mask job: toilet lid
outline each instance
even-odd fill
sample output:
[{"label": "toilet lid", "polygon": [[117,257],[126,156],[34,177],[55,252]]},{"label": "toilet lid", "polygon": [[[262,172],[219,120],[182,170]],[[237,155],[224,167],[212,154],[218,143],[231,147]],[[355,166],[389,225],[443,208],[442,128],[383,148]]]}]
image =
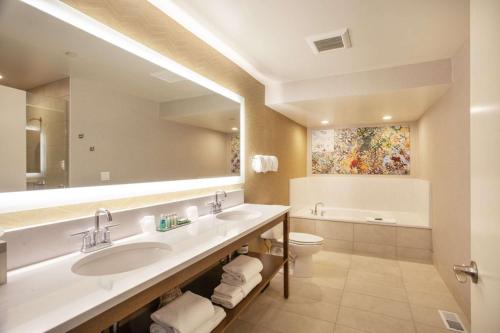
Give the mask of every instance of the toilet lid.
[{"label": "toilet lid", "polygon": [[293,243],[302,244],[314,244],[321,243],[323,242],[323,238],[312,234],[293,232],[292,231],[289,235],[289,241]]}]

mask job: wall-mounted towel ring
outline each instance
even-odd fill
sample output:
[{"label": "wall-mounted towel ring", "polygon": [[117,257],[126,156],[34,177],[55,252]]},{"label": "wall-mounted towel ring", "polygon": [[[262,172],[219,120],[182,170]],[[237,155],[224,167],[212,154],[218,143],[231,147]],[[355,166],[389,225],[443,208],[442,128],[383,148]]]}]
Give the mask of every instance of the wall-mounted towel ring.
[{"label": "wall-mounted towel ring", "polygon": [[276,156],[264,155],[255,155],[252,159],[252,168],[255,172],[260,173],[273,172],[277,172],[278,170],[278,159]]}]

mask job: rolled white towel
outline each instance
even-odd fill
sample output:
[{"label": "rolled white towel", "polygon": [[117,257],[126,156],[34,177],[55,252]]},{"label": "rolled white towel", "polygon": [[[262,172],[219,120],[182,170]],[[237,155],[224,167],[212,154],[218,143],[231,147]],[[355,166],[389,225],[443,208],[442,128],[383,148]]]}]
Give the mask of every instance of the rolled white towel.
[{"label": "rolled white towel", "polygon": [[199,327],[192,332],[193,333],[208,333],[215,329],[226,316],[226,313],[223,308],[222,308],[218,306],[214,306],[214,314],[212,318],[207,321]]},{"label": "rolled white towel", "polygon": [[262,280],[262,278],[261,274],[257,274],[251,279],[240,287],[242,290],[245,298]]},{"label": "rolled white towel", "polygon": [[223,282],[217,286],[214,290],[214,295],[221,297],[233,298],[237,297],[241,294],[244,296],[246,296],[242,287],[230,285]]},{"label": "rolled white towel", "polygon": [[214,294],[211,297],[212,302],[221,305],[226,308],[231,309],[232,309],[244,299],[243,293],[239,293],[237,296],[230,298],[226,297],[222,297]]},{"label": "rolled white towel", "polygon": [[266,162],[265,164],[265,159],[263,155],[255,155],[252,159],[252,168],[255,172],[260,173],[261,173],[265,172]]},{"label": "rolled white towel", "polygon": [[210,300],[195,294],[189,291],[188,291],[167,305],[156,311],[151,315],[151,319],[166,329],[173,328],[173,331],[166,331],[169,333],[189,333],[214,316],[214,308]]},{"label": "rolled white towel", "polygon": [[271,164],[272,166],[270,171],[277,172],[278,170],[278,164],[279,166],[278,158],[275,156],[270,156],[271,162]]},{"label": "rolled white towel", "polygon": [[223,271],[231,275],[236,279],[240,280],[243,283],[245,283],[262,271],[263,267],[262,263],[258,258],[250,257],[245,255],[241,255],[236,258],[227,264],[223,266]]}]

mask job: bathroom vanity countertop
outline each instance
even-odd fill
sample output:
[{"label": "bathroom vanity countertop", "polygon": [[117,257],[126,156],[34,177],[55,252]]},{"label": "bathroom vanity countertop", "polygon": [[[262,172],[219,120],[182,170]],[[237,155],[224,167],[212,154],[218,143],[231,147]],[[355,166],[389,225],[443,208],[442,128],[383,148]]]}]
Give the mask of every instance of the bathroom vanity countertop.
[{"label": "bathroom vanity countertop", "polygon": [[250,210],[260,212],[261,216],[252,220],[242,221],[225,221],[217,219],[214,215],[203,216],[187,226],[166,232],[143,233],[117,241],[115,245],[149,241],[166,243],[172,250],[164,259],[146,267],[118,274],[102,276],[81,276],[72,272],[71,268],[74,263],[87,255],[79,252],[49,260],[8,272],[8,284],[0,286],[0,332],[64,332],[90,319],[136,294],[206,257],[241,237],[244,236],[289,211],[289,206],[243,204],[223,211],[242,210]]}]

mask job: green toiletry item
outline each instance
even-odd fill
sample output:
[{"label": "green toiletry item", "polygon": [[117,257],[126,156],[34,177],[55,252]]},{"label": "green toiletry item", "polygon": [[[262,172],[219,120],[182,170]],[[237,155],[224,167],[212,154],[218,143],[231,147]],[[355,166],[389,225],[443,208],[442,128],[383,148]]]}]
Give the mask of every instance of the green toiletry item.
[{"label": "green toiletry item", "polygon": [[167,229],[167,221],[166,217],[162,214],[160,217],[159,226],[158,231],[166,231]]}]

